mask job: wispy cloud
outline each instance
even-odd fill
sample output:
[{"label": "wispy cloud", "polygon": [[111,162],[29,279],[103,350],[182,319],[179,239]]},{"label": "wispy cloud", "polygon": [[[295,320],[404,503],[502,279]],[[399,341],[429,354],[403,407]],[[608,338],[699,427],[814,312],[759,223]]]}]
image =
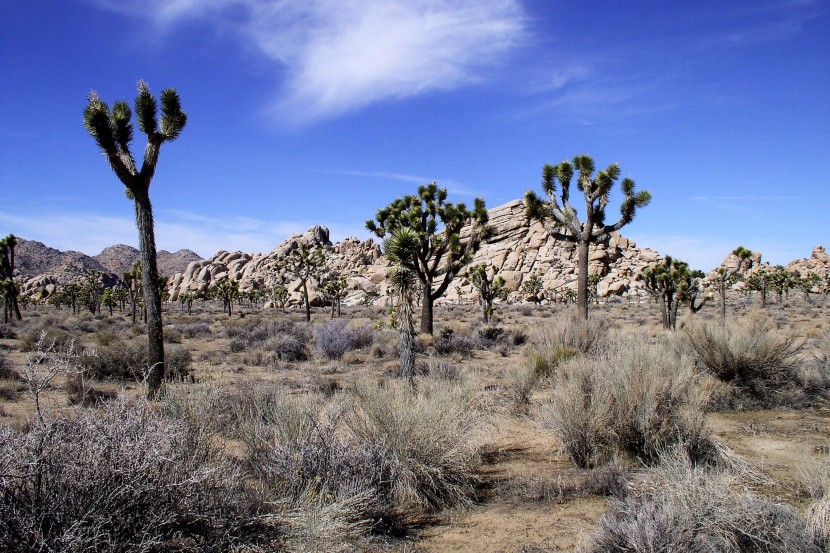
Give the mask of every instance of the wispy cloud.
[{"label": "wispy cloud", "polygon": [[[193,250],[203,257],[213,256],[218,250],[241,251],[248,253],[268,252],[290,235],[302,232],[320,222],[302,221],[283,221],[269,222],[247,217],[208,217],[184,211],[162,210],[156,214],[155,223],[157,246],[159,250],[177,251],[184,248]],[[76,250],[95,256],[108,246],[116,244],[127,244],[138,248],[138,240],[134,220],[130,217],[101,216],[84,212],[60,212],[46,213],[41,210],[35,213],[20,215],[0,211],[0,236],[12,233],[22,238],[39,241],[62,250]],[[338,241],[348,236],[368,237],[368,232],[363,228],[338,225],[331,225],[330,232],[332,241]]]},{"label": "wispy cloud", "polygon": [[699,201],[800,201],[802,198],[798,196],[777,196],[771,195],[767,196],[761,195],[747,195],[743,196],[696,196],[690,197],[690,200]]},{"label": "wispy cloud", "polygon": [[379,179],[392,180],[421,185],[437,182],[440,187],[445,187],[451,194],[470,197],[481,196],[481,192],[473,189],[465,184],[450,178],[446,178],[426,177],[401,173],[372,171],[334,170],[336,171],[325,171],[330,174],[334,174]]},{"label": "wispy cloud", "polygon": [[497,63],[522,37],[524,30],[523,11],[518,0],[151,0],[127,2],[119,0],[92,0],[96,5],[138,16],[148,17],[161,26],[169,26],[186,19],[199,19],[224,29],[231,28],[272,61],[275,74],[285,77],[284,84],[272,107],[273,112],[286,119],[302,122],[336,116],[384,100],[407,98],[432,91],[454,89],[483,79],[487,68]]}]

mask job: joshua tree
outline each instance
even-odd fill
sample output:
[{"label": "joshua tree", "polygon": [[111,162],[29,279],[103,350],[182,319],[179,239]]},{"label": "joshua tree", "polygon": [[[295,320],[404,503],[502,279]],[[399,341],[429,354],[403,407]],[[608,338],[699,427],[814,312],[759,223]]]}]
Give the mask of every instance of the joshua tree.
[{"label": "joshua tree", "polygon": [[[493,313],[493,301],[496,299],[506,299],[508,291],[505,287],[505,280],[500,276],[494,275],[489,277],[487,265],[483,263],[470,267],[470,279],[473,286],[478,289],[482,301],[484,322],[488,323]],[[495,268],[491,266],[492,272],[495,273]]]},{"label": "joshua tree", "polygon": [[400,368],[401,376],[414,383],[415,370],[415,358],[413,338],[414,328],[412,319],[414,298],[417,279],[415,272],[408,267],[414,266],[420,244],[419,235],[411,228],[401,227],[394,230],[389,238],[384,243],[384,254],[393,264],[389,277],[395,306],[394,315],[394,325],[398,328],[400,335],[399,349],[400,353]]},{"label": "joshua tree", "polygon": [[690,270],[687,263],[666,256],[663,261],[645,269],[641,275],[647,290],[660,300],[661,323],[665,329],[675,330],[678,308],[681,303],[689,304],[691,312],[697,312],[705,302],[695,306],[699,279],[703,277],[703,272]]},{"label": "joshua tree", "polygon": [[[649,191],[635,192],[635,181],[625,177],[621,182],[621,188],[625,197],[620,208],[621,217],[615,224],[605,224],[606,209],[611,189],[620,176],[620,167],[616,164],[610,165],[594,177],[595,169],[594,161],[587,154],[574,157],[572,164],[566,160],[555,166],[546,163],[542,172],[542,187],[548,199],[543,201],[532,189],[525,193],[526,216],[531,220],[538,220],[546,225],[547,231],[553,238],[574,242],[577,247],[577,266],[578,272],[577,300],[579,316],[588,319],[588,266],[590,245],[605,240],[613,232],[617,231],[632,221],[638,208],[648,205],[651,199]],[[584,194],[585,203],[584,222],[579,220],[576,209],[570,203],[570,186],[575,168],[579,173],[576,184],[578,190]],[[560,202],[557,198],[557,180],[561,186],[559,193]]]},{"label": "joshua tree", "polygon": [[15,318],[20,321],[22,318],[18,303],[19,287],[14,278],[15,258],[15,248],[18,243],[17,239],[12,233],[0,241],[0,293],[2,293],[4,302],[4,322],[8,322],[10,316]]},{"label": "joshua tree", "polygon": [[117,306],[118,304],[115,293],[113,288],[108,288],[104,290],[101,298],[102,304],[108,308],[110,316],[114,315],[113,314],[113,308]]},{"label": "joshua tree", "polygon": [[590,274],[588,278],[588,288],[589,300],[591,299],[597,304],[599,304],[599,297],[598,286],[602,279],[602,275],[598,274]]},{"label": "joshua tree", "polygon": [[732,253],[738,260],[737,266],[730,268],[724,267],[720,267],[715,271],[716,275],[716,284],[720,297],[721,302],[720,306],[721,318],[725,320],[726,316],[726,292],[733,278],[739,274],[745,264],[748,265],[753,252],[739,245]]},{"label": "joshua tree", "polygon": [[103,298],[104,287],[101,281],[101,273],[91,268],[84,276],[80,282],[79,297],[80,303],[88,309],[93,314],[99,313]]},{"label": "joshua tree", "polygon": [[347,286],[346,277],[337,271],[333,270],[329,270],[321,274],[318,281],[318,288],[326,301],[330,303],[331,311],[331,317],[341,316],[341,305],[342,299],[346,296]]},{"label": "joshua tree", "polygon": [[[479,248],[481,239],[492,233],[492,229],[486,225],[488,218],[484,200],[475,198],[473,211],[468,210],[464,203],[454,204],[446,201],[448,191],[434,183],[419,187],[417,196],[408,195],[398,199],[376,212],[376,220],[367,220],[366,228],[381,238],[392,236],[395,230],[405,228],[412,230],[419,244],[414,256],[400,261],[401,265],[414,272],[420,282],[422,294],[420,330],[424,333],[433,335],[433,307],[435,300],[443,295],[458,272],[472,260],[472,255]],[[469,233],[463,242],[461,236],[461,230],[466,224],[470,224]],[[435,286],[437,278],[442,275],[441,281]]]},{"label": "joshua tree", "polygon": [[303,243],[285,255],[277,259],[277,265],[281,268],[300,281],[307,322],[311,321],[310,301],[309,297],[308,284],[309,280],[317,278],[320,272],[325,265],[326,259],[324,250],[320,248],[312,248],[307,243]]},{"label": "joshua tree", "polygon": [[540,276],[534,274],[525,279],[520,288],[523,295],[527,297],[531,297],[533,302],[538,305],[539,301],[539,295],[543,290],[543,282]]},{"label": "joshua tree", "polygon": [[148,352],[149,370],[147,378],[149,396],[155,396],[162,384],[164,377],[164,354],[160,291],[158,287],[158,276],[152,207],[149,194],[149,187],[156,170],[161,144],[177,139],[187,123],[187,115],[182,111],[179,97],[174,89],[165,89],[160,96],[162,118],[158,118],[157,102],[145,82],[139,80],[137,97],[134,104],[139,130],[147,136],[141,169],[137,168],[130,146],[133,136],[132,114],[129,105],[123,101],[115,102],[111,110],[95,91],[90,92],[84,114],[84,124],[107,159],[111,167],[125,187],[127,196],[134,201],[142,265],[142,278],[144,285],[144,301],[147,312]]},{"label": "joshua tree", "polygon": [[239,295],[239,282],[228,278],[226,278],[217,283],[214,292],[217,298],[222,299],[223,303],[223,311],[227,310],[229,318],[232,316],[232,308],[233,302]]},{"label": "joshua tree", "polygon": [[132,319],[134,325],[136,322],[136,315],[137,305],[142,292],[142,286],[141,277],[142,271],[141,266],[141,262],[137,261],[130,272],[124,272],[122,278],[126,286],[126,290],[131,305]]},{"label": "joshua tree", "polygon": [[782,305],[785,294],[788,298],[789,291],[795,286],[795,280],[792,274],[782,266],[778,265],[770,276],[770,285],[776,293],[778,303]]},{"label": "joshua tree", "polygon": [[746,287],[750,290],[759,292],[761,299],[761,307],[766,309],[767,301],[767,294],[771,285],[771,274],[765,268],[761,268],[746,279]]}]

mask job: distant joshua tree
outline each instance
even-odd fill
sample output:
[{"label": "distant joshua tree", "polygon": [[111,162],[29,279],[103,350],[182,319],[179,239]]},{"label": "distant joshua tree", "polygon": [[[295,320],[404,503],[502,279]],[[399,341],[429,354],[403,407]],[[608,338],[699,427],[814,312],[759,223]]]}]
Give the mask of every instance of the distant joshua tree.
[{"label": "distant joshua tree", "polygon": [[[651,201],[651,194],[647,191],[635,192],[635,181],[626,177],[620,182],[624,198],[620,208],[621,218],[614,224],[605,224],[606,209],[611,189],[620,176],[620,167],[616,164],[610,165],[594,177],[595,169],[594,161],[587,154],[574,157],[572,164],[566,160],[555,166],[546,163],[542,172],[542,187],[548,199],[543,201],[532,189],[525,193],[525,205],[528,219],[537,220],[545,224],[549,234],[554,238],[574,242],[577,246],[577,304],[580,317],[588,319],[588,273],[590,245],[605,240],[611,233],[619,230],[633,220],[637,208],[644,207]],[[585,202],[584,222],[579,220],[576,209],[571,205],[569,195],[574,169],[579,172],[576,184],[578,190],[583,193]],[[561,186],[557,200],[557,180]]]},{"label": "distant joshua tree", "polygon": [[326,261],[326,255],[324,250],[320,248],[312,248],[307,243],[303,243],[284,256],[279,257],[276,261],[279,270],[284,271],[300,281],[305,309],[306,321],[311,322],[310,300],[309,297],[308,282],[317,278],[325,265]]},{"label": "distant joshua tree", "polygon": [[[414,272],[421,284],[421,311],[420,332],[433,335],[433,306],[435,301],[443,295],[458,272],[472,261],[472,256],[479,247],[481,239],[492,233],[491,227],[487,226],[488,216],[484,200],[475,198],[473,211],[468,210],[464,203],[454,204],[447,201],[447,190],[434,183],[419,187],[417,195],[407,195],[394,201],[376,212],[376,220],[366,220],[366,228],[381,238],[392,236],[395,230],[405,228],[412,230],[418,241],[418,247],[413,257],[400,261],[403,266]],[[464,243],[461,239],[461,228],[470,223],[470,234]]]},{"label": "distant joshua tree", "polygon": [[690,270],[687,263],[666,256],[663,261],[647,268],[640,274],[648,291],[660,300],[661,323],[665,329],[675,330],[678,308],[682,303],[686,303],[694,313],[703,305],[696,305],[696,301],[698,280],[703,277],[703,272]]},{"label": "distant joshua tree", "polygon": [[753,252],[741,246],[730,252],[738,258],[738,265],[732,268],[720,267],[715,271],[716,275],[716,285],[720,298],[720,311],[721,317],[724,321],[726,317],[726,292],[732,279],[738,275],[743,268],[745,264],[749,264]]},{"label": "distant joshua tree", "polygon": [[[504,278],[495,274],[496,272],[495,268],[491,266],[489,272],[486,264],[482,263],[477,265],[472,266],[470,270],[470,279],[472,284],[479,292],[482,302],[484,323],[489,323],[493,313],[493,301],[496,299],[506,299],[508,292]],[[491,277],[489,273],[494,273]]]},{"label": "distant joshua tree", "polygon": [[2,294],[4,303],[4,322],[8,322],[10,316],[18,320],[22,319],[18,301],[19,293],[19,287],[14,278],[15,254],[15,248],[18,243],[17,239],[12,233],[0,241],[0,293]]},{"label": "distant joshua tree", "polygon": [[523,295],[531,297],[533,302],[538,305],[539,301],[539,294],[542,293],[544,285],[541,277],[536,274],[533,274],[525,279],[521,286],[521,291]]},{"label": "distant joshua tree", "polygon": [[161,297],[158,284],[158,276],[152,207],[149,194],[149,187],[156,170],[161,144],[177,139],[187,123],[187,115],[181,110],[180,98],[174,89],[165,89],[160,96],[162,118],[158,118],[157,102],[144,81],[138,81],[138,94],[134,104],[139,130],[147,136],[141,169],[137,168],[130,146],[133,136],[132,113],[128,104],[123,101],[115,102],[111,110],[95,91],[90,92],[84,114],[84,123],[119,179],[125,185],[127,196],[134,201],[141,256],[145,307],[147,311],[148,351],[149,372],[147,377],[148,395],[154,397],[161,387],[165,375]]},{"label": "distant joshua tree", "polygon": [[412,318],[415,292],[418,279],[414,271],[410,268],[414,263],[420,243],[417,233],[411,229],[403,227],[394,230],[391,235],[384,243],[384,255],[393,265],[389,273],[390,287],[394,304],[394,325],[399,329],[400,371],[401,375],[414,385],[415,374],[414,327]]}]

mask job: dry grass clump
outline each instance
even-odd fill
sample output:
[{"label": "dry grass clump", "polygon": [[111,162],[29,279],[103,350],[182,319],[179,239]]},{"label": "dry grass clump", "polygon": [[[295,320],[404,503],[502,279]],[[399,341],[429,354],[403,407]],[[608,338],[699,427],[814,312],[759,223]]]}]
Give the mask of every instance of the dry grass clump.
[{"label": "dry grass clump", "polygon": [[651,552],[727,553],[762,552],[822,552],[807,530],[804,522],[791,507],[775,503],[744,490],[739,479],[727,472],[693,466],[685,452],[675,451],[661,457],[661,465],[655,470],[649,489],[637,496],[611,500],[608,511],[600,518],[596,530],[576,549],[582,553]]},{"label": "dry grass clump", "polygon": [[801,377],[802,357],[802,344],[794,338],[779,333],[768,320],[756,316],[741,324],[697,323],[686,325],[683,332],[683,343],[700,368],[722,381],[728,383],[732,389],[732,398],[723,398],[727,407],[733,407],[739,403],[748,403],[763,407],[769,407],[795,400],[804,385]]},{"label": "dry grass clump", "polygon": [[559,439],[566,454],[580,467],[590,467],[601,464],[619,452],[630,454],[647,463],[653,462],[661,451],[677,443],[683,443],[691,450],[699,449],[706,440],[704,407],[707,400],[696,387],[696,378],[691,366],[686,360],[676,357],[665,343],[650,345],[636,340],[629,343],[615,342],[601,355],[577,357],[560,367],[550,402],[540,412],[542,423],[552,429]]},{"label": "dry grass clump", "polygon": [[563,349],[586,354],[597,352],[603,348],[609,334],[611,324],[608,319],[594,315],[587,320],[580,318],[576,310],[571,310],[566,317],[557,317],[541,327],[535,342],[542,350],[550,350]]},{"label": "dry grass clump", "polygon": [[390,489],[395,502],[399,507],[434,510],[469,501],[477,481],[475,470],[479,461],[479,440],[485,418],[476,403],[471,389],[463,382],[451,383],[429,379],[419,379],[415,390],[407,383],[392,381],[382,387],[365,384],[357,386],[354,413],[346,422],[360,443],[371,448],[382,448],[394,464],[396,476]]},{"label": "dry grass clump", "polygon": [[195,549],[199,543],[210,543],[221,549],[229,546],[242,521],[248,516],[242,494],[240,473],[234,465],[225,462],[217,449],[207,459],[188,448],[184,428],[160,417],[145,402],[131,403],[123,399],[108,404],[96,411],[75,411],[70,416],[35,422],[28,431],[20,432],[5,426],[0,432],[0,549],[7,551],[182,551]]},{"label": "dry grass clump", "polygon": [[229,347],[232,353],[253,350],[260,350],[264,352],[273,354],[278,360],[287,361],[305,360],[308,356],[308,346],[312,337],[309,325],[302,323],[298,323],[287,317],[272,318],[254,317],[247,317],[243,319],[227,321],[224,331],[226,336],[230,338]]},{"label": "dry grass clump", "polygon": [[816,541],[824,547],[824,551],[830,551],[830,455],[824,454],[822,459],[816,460],[803,469],[805,485],[813,501],[809,506],[806,515],[808,526]]}]

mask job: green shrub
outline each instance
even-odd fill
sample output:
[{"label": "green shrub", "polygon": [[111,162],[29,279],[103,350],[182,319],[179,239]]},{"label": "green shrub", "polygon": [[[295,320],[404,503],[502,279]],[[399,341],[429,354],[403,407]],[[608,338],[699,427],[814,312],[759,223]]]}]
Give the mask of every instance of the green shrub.
[{"label": "green shrub", "polygon": [[802,388],[801,370],[802,360],[802,344],[794,338],[779,334],[769,321],[759,318],[752,318],[747,322],[736,324],[705,323],[687,324],[683,331],[685,345],[700,368],[731,386],[734,398],[733,404],[744,402],[764,407],[779,405],[792,399]]},{"label": "green shrub", "polygon": [[631,455],[647,463],[653,462],[661,451],[679,442],[696,451],[703,448],[706,437],[704,427],[704,409],[707,399],[696,386],[696,377],[690,363],[675,356],[666,343],[652,345],[635,340],[629,343],[614,342],[602,356],[576,358],[560,367],[555,383],[551,401],[541,412],[543,422],[554,431],[566,452],[578,467],[590,467],[604,462],[620,452]]},{"label": "green shrub", "polygon": [[392,381],[381,387],[364,384],[355,389],[356,403],[354,414],[346,423],[362,444],[370,448],[381,448],[392,461],[396,475],[391,487],[395,502],[400,506],[438,510],[448,506],[469,501],[477,481],[475,470],[479,460],[478,441],[483,424],[483,415],[477,407],[471,390],[465,384],[421,379],[414,390],[408,383]]}]

